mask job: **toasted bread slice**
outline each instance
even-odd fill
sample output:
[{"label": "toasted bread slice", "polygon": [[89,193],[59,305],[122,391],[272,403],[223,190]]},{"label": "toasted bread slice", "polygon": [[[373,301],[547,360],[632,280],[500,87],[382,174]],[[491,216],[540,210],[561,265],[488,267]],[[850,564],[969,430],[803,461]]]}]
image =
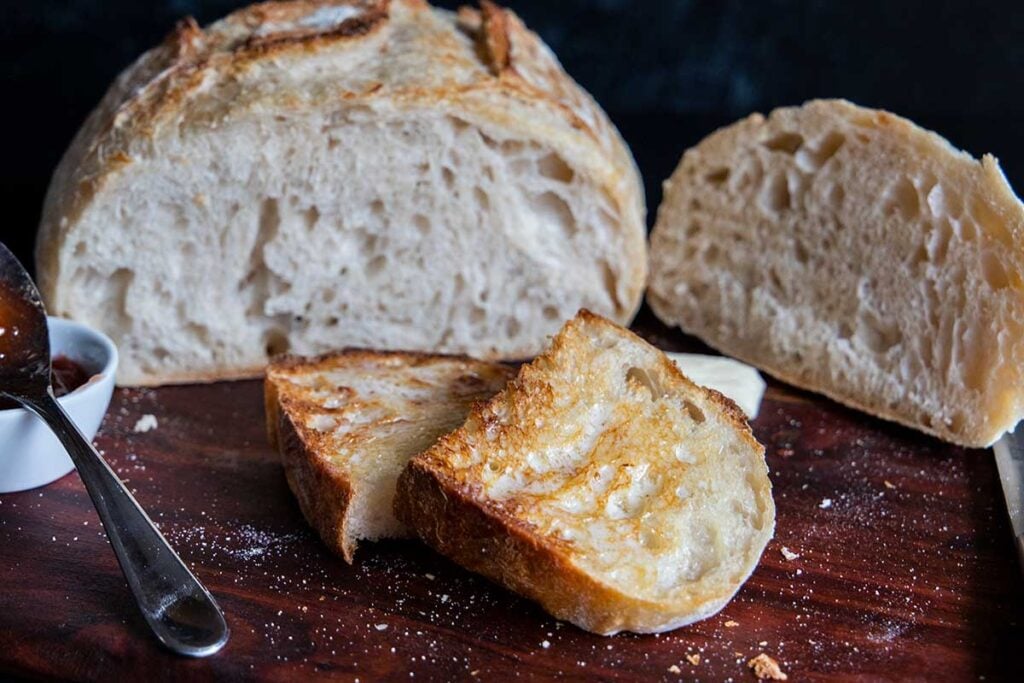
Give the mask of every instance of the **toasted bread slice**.
[{"label": "toasted bread slice", "polygon": [[731,401],[688,380],[665,355],[630,332],[584,310],[555,337],[549,350],[521,369],[517,378],[487,403],[474,407],[465,424],[410,461],[399,481],[395,514],[428,544],[460,564],[537,601],[553,615],[596,633],[666,631],[709,616],[723,607],[752,572],[774,529],[774,505],[762,446],[756,442],[739,409]]},{"label": "toasted bread slice", "polygon": [[286,358],[272,362],[267,371],[265,389],[266,412],[270,442],[281,452],[287,480],[307,520],[331,548],[351,563],[358,541],[407,536],[406,529],[392,516],[396,479],[409,458],[427,448],[440,436],[462,423],[474,402],[484,400],[503,387],[514,371],[507,366],[460,357],[397,352],[390,353],[351,350],[310,359]]}]

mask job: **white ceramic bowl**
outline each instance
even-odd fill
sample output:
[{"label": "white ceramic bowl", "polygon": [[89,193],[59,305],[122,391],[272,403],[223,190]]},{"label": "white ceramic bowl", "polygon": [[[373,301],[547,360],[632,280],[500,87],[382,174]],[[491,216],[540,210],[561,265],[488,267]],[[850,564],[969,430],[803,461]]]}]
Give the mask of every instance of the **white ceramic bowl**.
[{"label": "white ceramic bowl", "polygon": [[[92,440],[109,405],[113,390],[118,358],[116,347],[108,337],[82,324],[60,318],[48,317],[48,328],[52,356],[64,355],[80,364],[93,378],[86,384],[57,400],[85,436]],[[23,408],[0,410],[0,493],[20,491],[44,485],[59,479],[74,469],[73,463],[56,437],[40,419]]]}]

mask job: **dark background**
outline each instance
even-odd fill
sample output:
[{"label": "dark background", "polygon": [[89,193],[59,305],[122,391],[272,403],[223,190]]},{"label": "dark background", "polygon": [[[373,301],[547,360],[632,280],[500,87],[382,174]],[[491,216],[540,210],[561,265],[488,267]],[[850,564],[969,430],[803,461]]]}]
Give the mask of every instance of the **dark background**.
[{"label": "dark background", "polygon": [[[631,146],[646,179],[651,220],[660,197],[660,182],[670,173],[683,150],[717,127],[747,114],[816,97],[844,97],[862,104],[890,109],[941,133],[976,156],[988,151],[999,157],[1012,185],[1024,188],[1024,2],[952,2],[744,0],[506,0],[552,47],[568,71],[605,107]],[[0,238],[28,262],[48,177],[73,134],[115,75],[166,33],[177,19],[189,13],[204,24],[245,3],[228,0],[39,0],[19,2],[0,0],[0,85],[5,96],[0,111],[4,158],[0,171],[5,219],[0,226]],[[461,1],[441,1],[434,4],[455,9]]]}]

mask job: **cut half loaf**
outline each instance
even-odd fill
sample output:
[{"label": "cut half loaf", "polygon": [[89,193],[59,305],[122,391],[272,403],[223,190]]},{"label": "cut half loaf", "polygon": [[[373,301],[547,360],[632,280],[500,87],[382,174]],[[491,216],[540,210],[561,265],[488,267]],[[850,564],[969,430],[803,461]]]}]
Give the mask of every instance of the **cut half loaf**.
[{"label": "cut half loaf", "polygon": [[409,458],[431,446],[438,437],[463,423],[472,403],[489,398],[515,374],[510,367],[458,357],[352,350],[311,359],[287,358],[274,361],[267,369],[265,388],[266,414],[270,441],[282,456],[286,478],[307,520],[331,548],[351,563],[358,541],[407,536],[406,528],[393,517],[393,501],[397,478]]},{"label": "cut half loaf", "polygon": [[800,107],[775,110],[768,118],[756,114],[715,133],[687,152],[666,187],[651,241],[650,304],[658,316],[724,352],[753,364],[786,381],[821,393],[846,404],[965,446],[987,446],[1024,415],[1024,210],[991,155],[978,161],[903,118],[840,101],[815,101]]},{"label": "cut half loaf", "polygon": [[395,513],[425,542],[458,563],[540,603],[551,614],[595,633],[610,634],[620,631],[661,632],[705,618],[722,608],[752,572],[774,528],[774,506],[762,447],[756,442],[739,409],[729,400],[686,379],[664,354],[623,328],[584,310],[556,336],[550,349],[520,371],[518,377],[488,403],[476,406],[463,426],[411,461],[399,480]]},{"label": "cut half loaf", "polygon": [[513,14],[490,4],[454,15],[417,0],[307,0],[253,4],[202,30],[189,20],[120,76],[78,134],[54,175],[45,205],[37,251],[37,274],[49,311],[97,326],[116,342],[121,353],[118,382],[137,385],[257,376],[274,353],[314,354],[349,346],[468,354],[487,359],[523,359],[536,354],[562,323],[584,305],[622,322],[632,319],[647,277],[642,185],[628,150],[604,113],[563,71],[554,56]]}]

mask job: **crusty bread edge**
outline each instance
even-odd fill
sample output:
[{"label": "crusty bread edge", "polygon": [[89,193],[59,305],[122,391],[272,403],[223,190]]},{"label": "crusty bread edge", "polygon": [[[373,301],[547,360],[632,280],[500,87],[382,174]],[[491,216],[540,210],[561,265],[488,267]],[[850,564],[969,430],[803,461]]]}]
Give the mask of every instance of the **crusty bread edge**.
[{"label": "crusty bread edge", "polygon": [[[765,499],[768,525],[747,551],[748,572],[728,590],[693,601],[691,605],[667,604],[634,598],[589,576],[515,518],[486,509],[475,503],[476,491],[463,489],[426,458],[414,457],[400,475],[395,500],[395,516],[413,530],[422,541],[455,562],[541,604],[549,613],[594,633],[609,635],[625,630],[642,633],[655,633],[672,630],[714,615],[728,603],[757,567],[761,556],[774,533],[775,509],[769,478]],[[756,441],[741,409],[723,394],[694,384],[662,353],[662,369],[692,390],[705,392],[710,400],[720,406],[727,419],[764,461],[764,447]],[[645,340],[617,324],[583,309],[575,320],[609,326],[649,345]],[[491,401],[476,404],[469,417],[477,416]],[[548,350],[537,359],[544,359],[560,342],[561,332]],[[459,429],[440,440],[458,438]],[[504,391],[508,391],[519,379],[513,379]],[[503,391],[490,400],[497,400]]]},{"label": "crusty bread edge", "polygon": [[279,395],[273,382],[268,376],[264,383],[264,398],[269,442],[280,454],[287,482],[297,501],[303,515],[329,548],[352,564],[356,545],[349,537],[347,529],[348,518],[347,513],[354,492],[350,478],[332,467],[317,455],[315,448],[304,439],[302,432],[288,414],[286,403]]}]

